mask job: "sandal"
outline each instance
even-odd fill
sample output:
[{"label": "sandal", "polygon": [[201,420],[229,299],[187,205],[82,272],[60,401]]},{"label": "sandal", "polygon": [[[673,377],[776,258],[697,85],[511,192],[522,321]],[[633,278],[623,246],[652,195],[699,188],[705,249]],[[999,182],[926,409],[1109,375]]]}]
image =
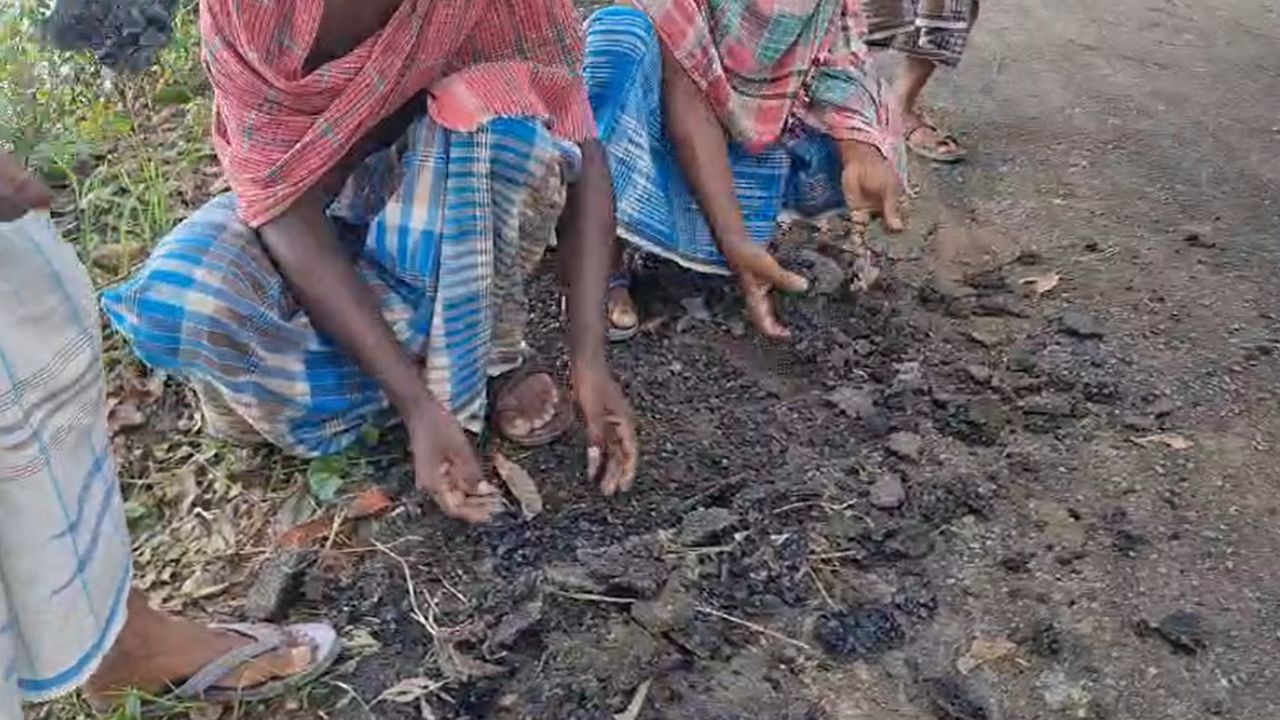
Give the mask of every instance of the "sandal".
[{"label": "sandal", "polygon": [[523,436],[519,436],[509,433],[503,426],[501,416],[506,411],[500,408],[501,400],[507,391],[518,386],[531,376],[540,372],[523,366],[503,377],[491,382],[490,413],[490,425],[506,440],[520,447],[527,448],[543,447],[562,437],[572,426],[576,416],[573,404],[567,392],[557,387],[556,407],[552,419],[542,426]]},{"label": "sandal", "polygon": [[[904,139],[909,149],[919,155],[932,161],[940,163],[958,163],[967,157],[968,150],[960,146],[958,139],[949,133],[943,133],[937,126],[920,115],[916,116],[906,124]],[[912,139],[921,129],[928,129],[938,135],[938,140],[931,144],[913,143]],[[938,148],[949,144],[951,151],[945,151]]]},{"label": "sandal", "polygon": [[[212,627],[241,635],[253,641],[213,660],[167,695],[143,703],[143,716],[166,715],[174,707],[194,703],[227,705],[270,700],[308,684],[330,668],[340,654],[341,642],[335,630],[327,624],[303,624],[284,626],[265,624],[231,624]],[[294,675],[243,688],[216,687],[217,683],[247,663],[295,644],[301,639],[309,642],[313,650],[312,660],[307,669]],[[110,708],[91,703],[98,712],[108,712]]]},{"label": "sandal", "polygon": [[[623,342],[634,338],[640,331],[641,326],[638,313],[633,323],[627,326],[615,325],[613,315],[608,308],[608,299],[606,298],[607,339],[612,343]],[[607,293],[620,289],[630,290],[631,278],[630,273],[623,271],[614,273],[609,277]]]}]

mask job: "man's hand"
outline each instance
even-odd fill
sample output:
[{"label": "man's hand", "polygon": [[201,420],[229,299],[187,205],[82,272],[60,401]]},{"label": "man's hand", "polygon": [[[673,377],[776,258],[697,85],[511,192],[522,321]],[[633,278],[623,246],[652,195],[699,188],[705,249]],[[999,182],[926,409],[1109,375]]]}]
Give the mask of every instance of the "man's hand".
[{"label": "man's hand", "polygon": [[19,219],[32,210],[46,208],[51,204],[51,193],[41,182],[26,171],[19,160],[8,153],[0,149],[0,222],[9,222]]},{"label": "man's hand", "polygon": [[481,468],[472,444],[455,418],[437,401],[432,400],[406,419],[414,465],[416,485],[432,497],[441,510],[447,515],[474,524],[486,523],[502,510],[503,504],[499,490],[483,480]]},{"label": "man's hand", "polygon": [[790,332],[777,318],[770,294],[773,289],[794,293],[806,292],[810,283],[802,276],[786,270],[763,248],[747,240],[733,244],[723,243],[721,250],[738,281],[752,324],[766,337],[777,340],[790,339]]},{"label": "man's hand", "polygon": [[900,183],[894,170],[888,161],[876,147],[864,143],[850,141],[840,143],[843,163],[842,184],[844,195],[849,209],[858,217],[880,216],[885,229],[890,232],[900,232],[904,227],[898,201]]},{"label": "man's hand", "polygon": [[635,424],[633,412],[620,387],[601,361],[574,367],[571,378],[574,395],[585,421],[587,438],[588,479],[599,481],[602,494],[609,496],[630,490],[635,480],[638,458]]}]

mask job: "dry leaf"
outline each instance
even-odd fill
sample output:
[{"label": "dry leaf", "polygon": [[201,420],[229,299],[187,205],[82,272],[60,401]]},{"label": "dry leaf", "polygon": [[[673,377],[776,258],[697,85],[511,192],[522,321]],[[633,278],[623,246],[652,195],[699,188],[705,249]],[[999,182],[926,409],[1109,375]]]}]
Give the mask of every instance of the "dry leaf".
[{"label": "dry leaf", "polygon": [[625,711],[614,715],[614,720],[636,720],[643,709],[649,691],[653,680],[645,680],[636,690],[632,700]]},{"label": "dry leaf", "polygon": [[1019,283],[1027,294],[1037,296],[1043,295],[1053,290],[1060,284],[1062,277],[1059,273],[1047,273],[1045,274],[1031,276],[1021,279]]},{"label": "dry leaf", "polygon": [[504,483],[520,504],[524,518],[530,520],[543,512],[543,500],[535,482],[525,469],[499,452],[495,452],[493,458],[495,470]]},{"label": "dry leaf", "polygon": [[437,681],[424,677],[404,679],[385,691],[377,698],[373,704],[377,704],[384,701],[402,704],[412,703],[436,691],[446,683],[441,681]]},{"label": "dry leaf", "polygon": [[974,640],[968,653],[957,661],[957,668],[961,674],[967,675],[981,665],[1001,659],[1016,651],[1018,645],[1006,640],[985,640],[980,638]]},{"label": "dry leaf", "polygon": [[[296,526],[281,534],[278,538],[276,544],[278,548],[303,548],[331,535],[351,522],[383,514],[395,505],[384,489],[372,487],[343,502],[341,516],[332,510],[314,519]],[[334,526],[340,517],[340,524],[338,528]]]},{"label": "dry leaf", "polygon": [[1182,451],[1190,449],[1194,446],[1194,442],[1181,435],[1173,433],[1163,433],[1139,438],[1136,438],[1132,441],[1143,447],[1149,447],[1157,445],[1163,445],[1170,449],[1177,451]]},{"label": "dry leaf", "polygon": [[468,655],[459,650],[454,643],[437,637],[435,642],[440,669],[451,681],[464,682],[496,676],[506,672],[505,668],[479,660]]},{"label": "dry leaf", "polygon": [[111,407],[108,413],[108,427],[110,435],[114,436],[122,432],[138,429],[147,423],[148,417],[137,405],[131,402],[120,402]]}]

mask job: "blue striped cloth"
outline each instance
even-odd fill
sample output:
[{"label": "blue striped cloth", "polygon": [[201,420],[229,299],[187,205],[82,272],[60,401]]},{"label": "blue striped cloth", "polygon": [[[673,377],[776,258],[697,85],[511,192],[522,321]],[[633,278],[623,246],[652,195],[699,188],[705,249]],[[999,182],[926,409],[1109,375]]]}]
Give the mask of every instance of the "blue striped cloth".
[{"label": "blue striped cloth", "polygon": [[[662,49],[650,19],[638,9],[615,7],[597,11],[587,23],[586,77],[590,98],[614,177],[619,234],[642,249],[703,272],[726,273],[727,268],[693,194],[686,183],[666,131],[662,103]],[[826,135],[795,126],[781,145],[753,155],[736,144],[730,144],[730,157],[736,192],[750,236],[758,243],[767,243],[774,237],[778,221],[788,214],[815,217],[844,208],[839,151]]]},{"label": "blue striped cloth", "polygon": [[99,320],[91,284],[73,249],[59,239],[47,214],[30,214],[20,221],[0,224],[0,719],[21,718],[20,701],[45,701],[76,689],[94,672],[124,624],[132,569],[129,537],[108,432]]},{"label": "blue striped cloth", "polygon": [[[435,394],[469,428],[478,430],[485,413],[487,378],[519,364],[524,353],[525,279],[551,240],[560,206],[541,208],[539,198],[551,188],[563,203],[563,175],[576,169],[578,147],[553,137],[539,122],[501,118],[472,133],[450,132],[425,118],[415,123],[398,146],[371,157],[354,173],[329,213],[343,227],[359,272],[378,297],[383,315],[407,349],[425,362],[425,378]],[[227,194],[210,202],[163,239],[138,274],[102,296],[108,317],[148,365],[192,380],[204,398],[213,395],[266,439],[292,453],[311,457],[339,452],[356,439],[365,426],[387,419],[388,403],[376,384],[329,339],[316,331],[289,291],[255,232],[236,219],[236,198]]]}]

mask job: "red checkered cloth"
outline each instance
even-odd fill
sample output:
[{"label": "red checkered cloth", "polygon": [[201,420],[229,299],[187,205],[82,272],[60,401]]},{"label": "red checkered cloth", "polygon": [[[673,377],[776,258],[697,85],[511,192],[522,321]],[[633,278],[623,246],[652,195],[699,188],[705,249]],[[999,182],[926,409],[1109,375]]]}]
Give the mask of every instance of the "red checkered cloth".
[{"label": "red checkered cloth", "polygon": [[866,28],[860,0],[631,0],[652,19],[666,47],[705,93],[712,107],[734,139],[755,150],[777,142],[792,120],[800,121],[839,140],[855,140],[874,144],[890,159],[899,157],[897,133],[879,79],[872,72],[869,53],[863,42]]},{"label": "red checkered cloth", "polygon": [[595,135],[595,126],[581,72],[583,42],[580,19],[570,0],[404,0],[385,26],[347,55],[306,73],[303,68],[319,30],[325,0],[200,0],[205,64],[214,88],[214,144],[246,223],[256,228],[278,217],[381,121],[425,90],[432,118],[450,130],[471,131],[497,116],[538,117],[561,138],[578,141]]}]

